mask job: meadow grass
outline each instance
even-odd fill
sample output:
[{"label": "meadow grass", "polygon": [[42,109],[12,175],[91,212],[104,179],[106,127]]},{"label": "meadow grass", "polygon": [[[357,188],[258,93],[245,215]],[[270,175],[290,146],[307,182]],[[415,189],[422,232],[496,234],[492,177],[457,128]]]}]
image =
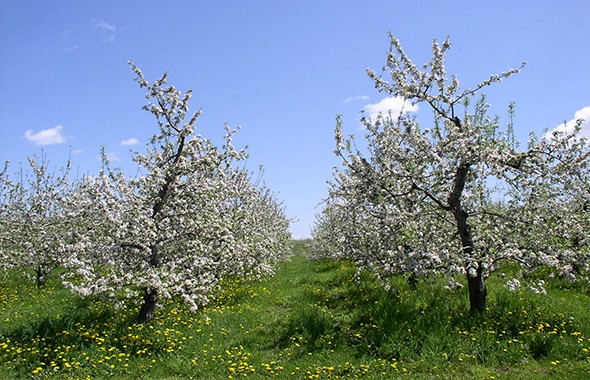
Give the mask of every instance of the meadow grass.
[{"label": "meadow grass", "polygon": [[526,290],[509,293],[498,277],[488,279],[489,294],[488,309],[483,315],[469,315],[466,289],[446,290],[444,278],[425,278],[412,287],[404,277],[393,279],[391,284],[396,291],[386,291],[366,272],[355,278],[356,269],[350,261],[307,261],[305,243],[294,243],[292,260],[281,264],[275,276],[256,281],[226,283],[215,301],[195,314],[178,302],[167,302],[151,324],[136,324],[137,308],[116,309],[97,298],[81,299],[71,294],[54,279],[41,289],[12,272],[0,281],[0,378],[69,379],[226,379],[249,378],[335,379],[356,378],[376,379],[399,378],[424,379],[511,379],[590,378],[590,335],[589,296],[586,289],[554,280],[545,297]]}]

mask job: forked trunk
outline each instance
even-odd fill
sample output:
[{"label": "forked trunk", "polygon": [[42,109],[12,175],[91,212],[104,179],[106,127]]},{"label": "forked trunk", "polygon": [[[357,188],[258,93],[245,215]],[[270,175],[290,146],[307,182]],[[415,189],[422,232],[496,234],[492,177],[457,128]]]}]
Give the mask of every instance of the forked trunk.
[{"label": "forked trunk", "polygon": [[154,289],[146,288],[144,291],[144,296],[143,303],[140,309],[138,317],[138,321],[141,323],[146,323],[151,321],[154,317],[154,313],[157,301],[157,291]]}]

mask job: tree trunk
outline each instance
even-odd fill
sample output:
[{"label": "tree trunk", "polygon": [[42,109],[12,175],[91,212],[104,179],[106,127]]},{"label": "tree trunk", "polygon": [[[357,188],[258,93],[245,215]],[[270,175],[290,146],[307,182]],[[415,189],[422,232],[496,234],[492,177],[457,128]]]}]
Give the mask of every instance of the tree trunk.
[{"label": "tree trunk", "polygon": [[37,288],[41,288],[45,283],[47,278],[47,274],[42,265],[38,265],[36,272]]},{"label": "tree trunk", "polygon": [[[154,317],[154,313],[157,302],[157,290],[152,288],[144,288],[144,296],[143,303],[140,309],[138,318],[139,322],[146,323],[151,321]],[[151,253],[149,263],[151,268],[157,268],[160,266],[158,250],[157,245],[150,246]]]},{"label": "tree trunk", "polygon": [[[470,168],[470,164],[464,162],[457,170],[454,180],[454,186],[448,200],[449,206],[448,210],[452,211],[456,224],[458,234],[461,240],[463,259],[466,266],[474,261],[474,243],[470,225],[468,222],[468,213],[462,208],[461,201],[462,194]],[[480,312],[484,312],[486,308],[487,292],[484,281],[481,263],[477,260],[477,267],[474,274],[470,275],[469,268],[466,267],[470,304],[470,311],[473,313]],[[461,128],[460,120],[453,120],[457,126]]]},{"label": "tree trunk", "polygon": [[141,323],[145,323],[149,322],[154,318],[154,314],[155,308],[157,301],[157,291],[149,288],[144,288],[144,298],[143,303],[140,309],[138,317],[138,321]]},{"label": "tree trunk", "polygon": [[410,276],[408,278],[408,285],[413,289],[417,289],[418,283],[419,282],[418,277],[414,272],[411,272]]},{"label": "tree trunk", "polygon": [[468,288],[469,292],[470,308],[470,313],[483,313],[486,309],[487,291],[482,274],[482,267],[478,262],[478,267],[476,271],[475,276],[471,276],[467,273]]},{"label": "tree trunk", "polygon": [[[470,267],[466,267],[470,306],[470,312],[475,313],[480,313],[485,311],[486,307],[487,293],[482,272],[483,270],[481,263],[477,261],[477,267],[474,274],[472,269],[470,274]],[[466,266],[471,262],[474,254],[474,245],[470,226],[467,220],[467,215],[464,211],[456,212],[456,218],[458,229],[462,244],[463,254],[466,259]]]}]

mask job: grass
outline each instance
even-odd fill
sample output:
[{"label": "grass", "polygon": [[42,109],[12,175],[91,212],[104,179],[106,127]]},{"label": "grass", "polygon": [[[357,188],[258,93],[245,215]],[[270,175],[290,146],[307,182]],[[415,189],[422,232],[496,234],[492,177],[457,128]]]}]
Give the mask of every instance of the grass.
[{"label": "grass", "polygon": [[115,309],[97,299],[78,299],[54,281],[40,290],[14,273],[3,278],[0,283],[0,378],[69,379],[189,379],[272,378],[313,379],[361,378],[372,379],[402,378],[421,379],[516,379],[587,378],[590,361],[590,316],[587,311],[590,299],[585,289],[555,282],[545,297],[525,290],[515,293],[506,291],[497,277],[489,279],[488,311],[483,315],[469,316],[466,290],[447,291],[441,278],[422,279],[414,289],[403,276],[391,281],[397,292],[386,292],[368,273],[361,273],[359,282],[353,263],[324,260],[309,262],[305,256],[305,244],[296,243],[292,260],[282,264],[274,277],[258,281],[227,283],[215,302],[193,314],[180,303],[168,302],[150,325],[135,324],[136,309]]}]

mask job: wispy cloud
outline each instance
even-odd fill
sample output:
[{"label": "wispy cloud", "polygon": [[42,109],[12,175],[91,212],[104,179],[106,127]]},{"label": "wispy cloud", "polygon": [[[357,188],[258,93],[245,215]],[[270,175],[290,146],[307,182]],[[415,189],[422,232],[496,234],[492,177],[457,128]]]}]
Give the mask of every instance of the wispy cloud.
[{"label": "wispy cloud", "polygon": [[98,19],[93,19],[92,22],[95,28],[105,31],[108,35],[108,38],[103,42],[114,42],[114,38],[116,33],[120,31],[120,29],[116,26],[105,21],[106,20]]},{"label": "wispy cloud", "polygon": [[139,144],[139,140],[135,138],[131,138],[123,140],[119,143],[122,145],[129,145],[127,146],[135,145]]},{"label": "wispy cloud", "polygon": [[590,139],[590,105],[575,112],[573,119],[567,121],[563,124],[556,127],[547,133],[546,138],[552,133],[556,131],[560,131],[569,134],[573,133],[577,120],[582,119],[583,121],[581,125],[580,137],[584,137]]},{"label": "wispy cloud", "polygon": [[102,29],[110,32],[113,33],[117,32],[117,28],[116,26],[105,21],[101,19],[102,20],[92,20],[93,23],[96,28]]},{"label": "wispy cloud", "polygon": [[394,116],[398,115],[402,112],[418,112],[418,106],[413,104],[406,100],[400,97],[388,97],[383,99],[377,103],[371,104],[367,104],[363,109],[368,113],[370,118],[374,119],[381,113],[385,116],[389,111]]},{"label": "wispy cloud", "polygon": [[350,103],[351,101],[360,100],[368,100],[370,99],[369,96],[362,95],[362,96],[351,97],[345,100],[345,103]]},{"label": "wispy cloud", "polygon": [[81,47],[80,42],[81,42],[77,35],[76,35],[70,30],[66,30],[62,32],[62,51],[66,53],[69,53],[74,51],[80,48]]},{"label": "wispy cloud", "polygon": [[68,53],[78,49],[81,46],[77,45],[73,45],[75,46],[65,47],[64,50],[67,54]]},{"label": "wispy cloud", "polygon": [[58,125],[53,128],[42,130],[36,133],[29,129],[24,133],[23,137],[33,144],[40,146],[59,144],[66,142],[67,138],[63,134],[63,126]]}]

